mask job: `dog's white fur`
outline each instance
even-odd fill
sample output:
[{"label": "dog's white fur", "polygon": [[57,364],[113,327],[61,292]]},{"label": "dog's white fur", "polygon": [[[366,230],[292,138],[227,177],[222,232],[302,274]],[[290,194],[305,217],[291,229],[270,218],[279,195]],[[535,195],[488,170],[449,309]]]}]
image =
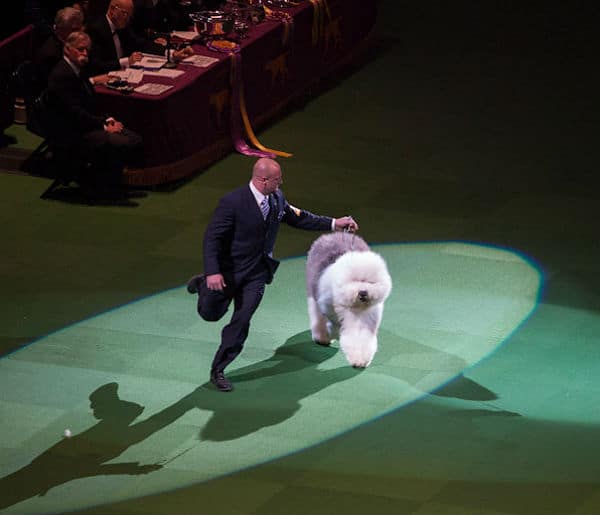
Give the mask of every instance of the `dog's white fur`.
[{"label": "dog's white fur", "polygon": [[321,345],[329,345],[333,339],[339,339],[340,347],[351,366],[363,368],[370,364],[377,350],[378,344],[377,334],[382,319],[384,304],[391,292],[392,282],[384,259],[378,254],[372,251],[364,240],[358,236],[346,233],[331,233],[319,237],[310,248],[307,259],[307,286],[308,310],[313,340]]}]

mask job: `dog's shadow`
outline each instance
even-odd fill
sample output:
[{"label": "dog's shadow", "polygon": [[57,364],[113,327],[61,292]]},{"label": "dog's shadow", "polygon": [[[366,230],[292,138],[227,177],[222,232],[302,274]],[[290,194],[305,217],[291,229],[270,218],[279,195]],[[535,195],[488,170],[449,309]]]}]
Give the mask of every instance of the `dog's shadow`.
[{"label": "dog's shadow", "polygon": [[257,431],[262,428],[278,424],[293,416],[301,407],[301,400],[335,383],[350,379],[361,372],[345,364],[337,368],[324,370],[318,368],[319,364],[331,358],[338,352],[337,348],[317,345],[312,340],[310,331],[305,331],[290,338],[268,359],[232,372],[229,376],[237,387],[232,395],[205,390],[206,394],[197,395],[199,409],[210,410],[214,413],[200,432],[200,440],[223,441],[238,438]]}]

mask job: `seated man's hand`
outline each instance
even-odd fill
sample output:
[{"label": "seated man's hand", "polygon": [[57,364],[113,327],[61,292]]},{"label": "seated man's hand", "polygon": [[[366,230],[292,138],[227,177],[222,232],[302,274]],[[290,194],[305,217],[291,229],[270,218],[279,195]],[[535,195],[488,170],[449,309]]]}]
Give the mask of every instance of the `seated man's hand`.
[{"label": "seated man's hand", "polygon": [[143,55],[141,52],[137,52],[137,51],[131,54],[128,59],[129,63],[130,66],[142,60]]},{"label": "seated man's hand", "polygon": [[106,120],[104,127],[105,130],[110,133],[119,133],[123,131],[124,127],[122,123],[118,121],[111,117]]},{"label": "seated man's hand", "polygon": [[194,51],[191,47],[187,46],[179,50],[175,50],[172,55],[173,61],[178,62],[190,56],[194,55]]},{"label": "seated man's hand", "polygon": [[101,74],[103,75],[98,75],[91,77],[92,84],[96,85],[97,84],[105,84],[111,79],[115,77],[116,76],[112,76],[109,74]]}]

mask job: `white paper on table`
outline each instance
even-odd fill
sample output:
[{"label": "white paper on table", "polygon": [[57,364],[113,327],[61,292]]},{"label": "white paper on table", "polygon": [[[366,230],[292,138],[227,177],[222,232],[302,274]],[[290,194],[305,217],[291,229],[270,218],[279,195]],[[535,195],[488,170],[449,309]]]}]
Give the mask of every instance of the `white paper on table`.
[{"label": "white paper on table", "polygon": [[139,69],[127,68],[123,70],[110,71],[108,75],[113,76],[118,76],[121,80],[125,80],[131,84],[138,84],[142,80],[144,73],[144,69]]},{"label": "white paper on table", "polygon": [[195,55],[188,57],[180,62],[186,64],[190,64],[199,67],[207,67],[220,59],[217,58],[195,54]]},{"label": "white paper on table", "polygon": [[181,70],[164,68],[160,68],[162,69],[154,71],[145,70],[143,75],[150,76],[157,76],[171,78],[175,78],[180,76],[184,74],[185,72]]},{"label": "white paper on table", "polygon": [[142,59],[136,62],[129,67],[134,68],[142,68],[148,70],[159,70],[168,60],[164,57],[152,54],[142,54]]},{"label": "white paper on table", "polygon": [[172,88],[172,85],[167,85],[156,83],[146,83],[135,88],[134,91],[138,93],[150,95],[159,95],[164,92]]},{"label": "white paper on table", "polygon": [[186,41],[191,41],[200,37],[200,35],[195,31],[174,31],[170,34],[179,38]]}]

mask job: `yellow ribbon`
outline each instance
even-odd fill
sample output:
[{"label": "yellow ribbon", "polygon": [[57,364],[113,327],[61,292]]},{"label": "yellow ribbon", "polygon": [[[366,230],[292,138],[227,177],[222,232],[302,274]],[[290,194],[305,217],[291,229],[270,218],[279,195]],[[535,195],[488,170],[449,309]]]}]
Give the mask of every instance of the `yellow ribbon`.
[{"label": "yellow ribbon", "polygon": [[293,154],[264,147],[258,140],[254,133],[250,123],[246,108],[244,94],[243,85],[240,85],[240,109],[244,125],[249,139],[254,146],[260,150],[277,155],[281,157],[289,157],[293,156]]},{"label": "yellow ribbon", "polygon": [[[265,13],[266,18],[280,20],[284,24],[282,36],[282,43],[285,47],[289,44],[290,36],[294,21],[292,16],[288,13],[282,11],[278,11],[271,9],[265,5],[263,6]],[[290,2],[290,5],[297,5],[297,3]]]},{"label": "yellow ribbon", "polygon": [[331,19],[331,15],[327,0],[309,0],[313,6],[314,14],[312,28],[312,43],[315,47],[323,38],[325,23],[326,22],[325,17],[330,21]]},{"label": "yellow ribbon", "polygon": [[319,40],[320,20],[320,16],[321,12],[319,0],[309,0],[313,6],[314,15],[313,13],[312,34],[312,45],[315,46],[317,45]]},{"label": "yellow ribbon", "polygon": [[290,36],[290,22],[286,21],[283,21],[284,25],[282,38],[282,42],[283,46],[287,46],[289,44]]}]

